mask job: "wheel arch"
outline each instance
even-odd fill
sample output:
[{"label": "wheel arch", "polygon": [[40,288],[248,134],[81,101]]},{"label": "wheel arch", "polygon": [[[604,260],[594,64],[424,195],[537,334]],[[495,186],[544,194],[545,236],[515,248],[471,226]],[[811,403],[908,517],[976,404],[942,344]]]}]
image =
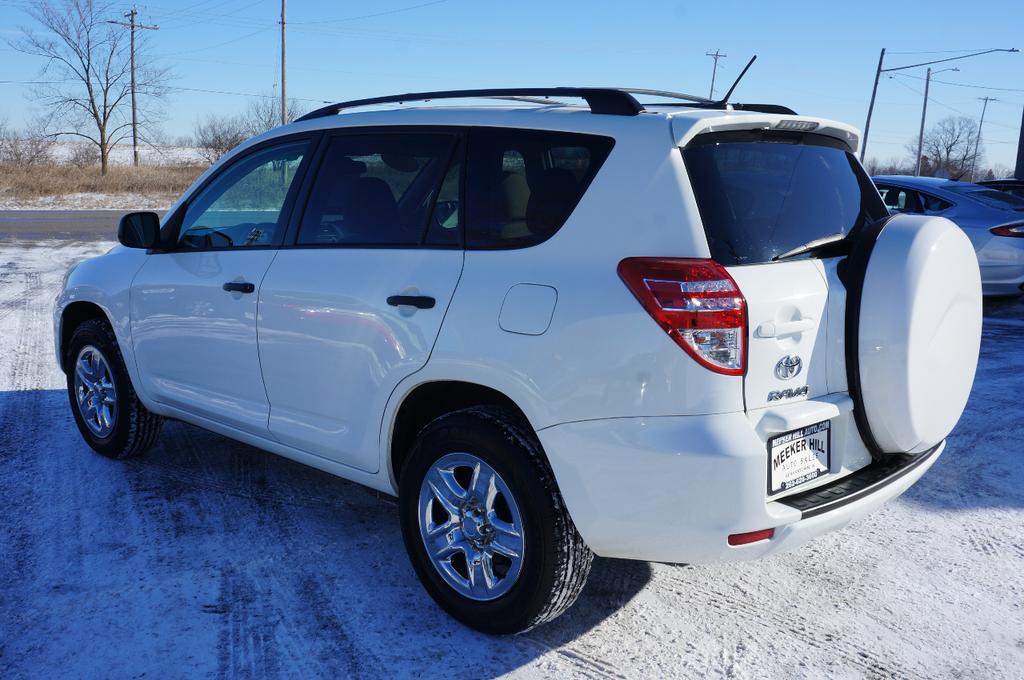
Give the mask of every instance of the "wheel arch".
[{"label": "wheel arch", "polygon": [[104,320],[113,327],[112,321],[108,313],[101,306],[94,302],[85,300],[78,300],[70,303],[63,308],[60,319],[58,355],[60,360],[59,364],[62,370],[67,371],[67,353],[66,349],[75,330],[81,323],[93,319],[100,319]]},{"label": "wheel arch", "polygon": [[418,384],[406,394],[396,408],[391,424],[386,451],[389,475],[396,488],[404,465],[410,453],[417,434],[425,426],[437,417],[456,410],[475,406],[490,405],[503,407],[520,417],[525,423],[530,424],[529,418],[515,401],[499,390],[482,384],[459,380],[435,380]]}]

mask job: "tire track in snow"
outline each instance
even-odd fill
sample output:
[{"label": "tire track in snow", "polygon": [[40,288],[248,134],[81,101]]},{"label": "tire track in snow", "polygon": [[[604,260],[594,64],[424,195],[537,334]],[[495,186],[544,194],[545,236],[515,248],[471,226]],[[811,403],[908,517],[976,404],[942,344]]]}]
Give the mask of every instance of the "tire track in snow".
[{"label": "tire track in snow", "polygon": [[[795,607],[788,608],[784,613],[776,611],[770,613],[766,607],[753,604],[743,595],[737,595],[706,580],[689,580],[675,575],[670,572],[655,580],[655,589],[667,588],[670,592],[692,601],[695,595],[700,597],[700,604],[710,608],[729,618],[739,618],[746,624],[769,632],[768,638],[792,635],[811,648],[839,657],[848,664],[863,671],[870,678],[888,679],[893,678],[927,680],[929,676],[915,673],[879,656],[877,652],[859,644],[847,636],[829,632],[822,632],[820,624],[812,622]],[[824,640],[816,639],[819,634]]]}]

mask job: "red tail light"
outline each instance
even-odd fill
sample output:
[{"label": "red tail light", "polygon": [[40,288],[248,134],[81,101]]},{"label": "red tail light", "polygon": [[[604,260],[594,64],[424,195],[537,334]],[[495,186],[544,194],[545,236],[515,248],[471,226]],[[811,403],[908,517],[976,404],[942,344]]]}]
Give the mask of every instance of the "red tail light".
[{"label": "red tail light", "polygon": [[1017,222],[998,226],[990,229],[991,233],[998,236],[1011,237],[1024,237],[1024,222]]},{"label": "red tail light", "polygon": [[746,307],[744,298],[734,280],[722,266],[710,260],[682,258],[626,258],[618,264],[618,274],[641,304],[670,337],[699,363],[712,371],[727,375],[744,375],[746,361]]}]

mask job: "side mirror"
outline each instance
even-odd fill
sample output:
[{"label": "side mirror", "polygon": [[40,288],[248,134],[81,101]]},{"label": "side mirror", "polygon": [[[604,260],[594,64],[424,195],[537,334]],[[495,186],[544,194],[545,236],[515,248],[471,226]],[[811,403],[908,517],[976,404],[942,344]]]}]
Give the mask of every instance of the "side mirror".
[{"label": "side mirror", "polygon": [[134,212],[125,215],[121,218],[118,229],[118,241],[127,248],[149,249],[158,247],[160,234],[160,217],[154,212]]}]

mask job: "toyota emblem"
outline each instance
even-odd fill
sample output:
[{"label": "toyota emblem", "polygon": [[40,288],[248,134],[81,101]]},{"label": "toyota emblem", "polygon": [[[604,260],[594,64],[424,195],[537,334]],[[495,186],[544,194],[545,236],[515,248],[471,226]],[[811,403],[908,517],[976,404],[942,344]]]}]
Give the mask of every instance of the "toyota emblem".
[{"label": "toyota emblem", "polygon": [[802,361],[800,357],[795,355],[787,355],[779,360],[775,366],[774,372],[777,378],[781,380],[785,380],[790,379],[798,375],[802,369]]}]

